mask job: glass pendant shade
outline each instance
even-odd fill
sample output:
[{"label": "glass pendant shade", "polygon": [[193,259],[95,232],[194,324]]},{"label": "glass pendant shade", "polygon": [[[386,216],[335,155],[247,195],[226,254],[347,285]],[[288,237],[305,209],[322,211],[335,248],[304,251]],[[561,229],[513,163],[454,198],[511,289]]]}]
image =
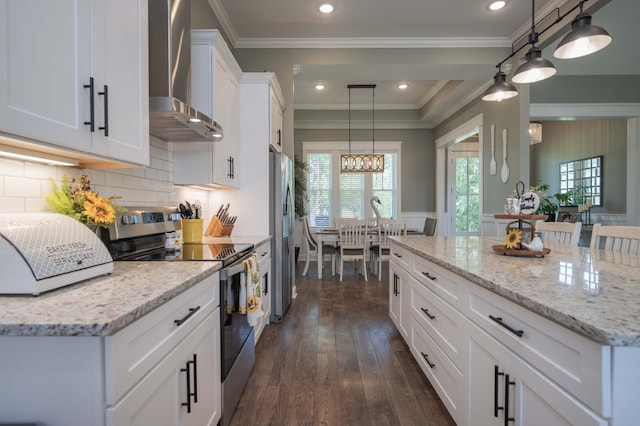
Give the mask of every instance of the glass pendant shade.
[{"label": "glass pendant shade", "polygon": [[494,77],[494,83],[485,91],[483,95],[482,100],[487,101],[495,101],[500,102],[500,101],[512,98],[518,95],[517,89],[510,83],[506,82],[506,76],[503,71],[498,71]]},{"label": "glass pendant shade", "polygon": [[572,23],[572,29],[562,40],[554,51],[554,57],[562,59],[570,59],[585,56],[598,51],[609,45],[612,41],[612,37],[606,30],[601,27],[591,25],[591,16],[586,13],[580,13]]},{"label": "glass pendant shade", "polygon": [[531,83],[540,81],[548,78],[556,74],[557,70],[553,64],[548,60],[542,57],[541,52],[537,47],[533,46],[527,53],[525,57],[526,62],[519,66],[512,79],[515,83]]}]

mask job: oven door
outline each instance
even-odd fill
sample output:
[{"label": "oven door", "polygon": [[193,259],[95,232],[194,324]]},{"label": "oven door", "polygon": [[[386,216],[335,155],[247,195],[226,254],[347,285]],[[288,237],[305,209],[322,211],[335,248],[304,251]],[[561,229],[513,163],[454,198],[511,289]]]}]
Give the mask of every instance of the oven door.
[{"label": "oven door", "polygon": [[220,270],[221,318],[221,366],[223,410],[221,425],[227,425],[231,419],[243,390],[247,382],[255,362],[254,337],[253,327],[249,325],[246,314],[241,314],[238,310],[241,289],[240,279],[246,268],[242,262],[246,257]]}]

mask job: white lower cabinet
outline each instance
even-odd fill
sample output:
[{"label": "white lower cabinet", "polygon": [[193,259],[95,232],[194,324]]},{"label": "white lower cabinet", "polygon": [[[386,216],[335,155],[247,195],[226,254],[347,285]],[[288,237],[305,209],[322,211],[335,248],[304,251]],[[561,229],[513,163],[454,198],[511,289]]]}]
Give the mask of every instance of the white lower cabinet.
[{"label": "white lower cabinet", "polygon": [[389,315],[405,340],[409,340],[410,302],[410,290],[411,281],[415,280],[403,269],[393,261],[389,263],[389,301]]},{"label": "white lower cabinet", "polygon": [[[600,345],[474,284],[466,279],[392,243],[391,252],[401,254],[391,258],[390,267],[389,315],[410,348],[419,365],[458,425],[481,426],[502,425],[532,426],[545,425],[625,425],[632,417],[628,405],[628,385],[612,384],[611,373],[617,371],[609,347]],[[616,392],[624,402],[614,422]],[[628,348],[616,348],[626,354],[639,353]],[[627,368],[632,364],[620,362],[618,368]]]},{"label": "white lower cabinet", "polygon": [[579,425],[583,426],[600,425],[609,425],[608,421],[600,417],[548,378],[494,339],[473,323],[468,322],[469,376],[468,400],[469,404],[469,424],[496,425]]},{"label": "white lower cabinet", "polygon": [[221,396],[219,391],[220,375],[220,354],[219,350],[220,330],[220,307],[206,317],[188,337],[175,348],[139,383],[113,407],[107,410],[107,425],[119,426],[176,425],[215,425],[221,416]]},{"label": "white lower cabinet", "polygon": [[267,241],[256,248],[256,251],[258,258],[259,269],[261,277],[260,289],[261,295],[261,308],[263,312],[263,316],[258,319],[258,324],[254,327],[255,333],[255,343],[256,345],[266,325],[270,323],[271,307],[271,282],[272,278],[271,273],[271,258],[270,251],[271,241]]}]

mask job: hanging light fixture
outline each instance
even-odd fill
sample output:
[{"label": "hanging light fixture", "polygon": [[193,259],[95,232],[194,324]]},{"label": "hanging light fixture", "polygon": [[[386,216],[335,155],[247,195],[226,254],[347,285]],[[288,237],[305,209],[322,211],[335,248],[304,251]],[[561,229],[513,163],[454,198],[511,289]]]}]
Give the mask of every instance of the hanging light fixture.
[{"label": "hanging light fixture", "polygon": [[537,144],[542,142],[542,124],[538,122],[530,122],[529,127],[529,133],[530,145],[532,145]]},{"label": "hanging light fixture", "polygon": [[[375,155],[375,89],[376,85],[369,84],[367,85],[348,85],[349,95],[348,117],[349,125],[348,129],[349,153],[341,155],[341,173],[380,173],[384,171],[384,155]],[[372,154],[351,154],[351,89],[372,89]]]},{"label": "hanging light fixture", "polygon": [[572,29],[562,40],[556,48],[554,52],[554,57],[562,59],[570,59],[585,56],[598,51],[609,45],[612,40],[611,35],[602,27],[591,25],[592,18],[590,14],[583,12],[583,1],[580,4],[580,12],[572,22]]},{"label": "hanging light fixture", "polygon": [[[525,56],[526,62],[517,68],[512,79],[514,83],[530,83],[540,81],[553,76],[557,71],[554,65],[548,60],[542,57],[541,51],[536,45],[538,37],[579,8],[580,12],[572,23],[572,30],[561,42],[554,53],[555,58],[573,58],[587,55],[606,47],[612,39],[608,32],[600,27],[591,25],[591,16],[583,10],[583,4],[589,0],[582,0],[561,16],[559,6],[546,15],[536,24],[535,19],[535,0],[532,0],[532,24],[529,32],[522,35],[512,44],[512,53],[496,65],[498,72],[494,77],[494,83],[484,93],[482,99],[486,101],[501,101],[518,95],[517,89],[506,81],[506,75],[499,70],[502,65],[527,46],[531,46]],[[536,32],[536,27],[554,13],[556,14],[554,21],[540,31]],[[528,34],[528,41],[516,49],[515,46]]]},{"label": "hanging light fixture", "polygon": [[532,46],[525,56],[526,61],[518,67],[512,79],[516,83],[531,83],[540,81],[548,78],[556,74],[557,70],[553,64],[548,60],[542,57],[541,50],[535,46],[538,40],[538,34],[535,30],[535,0],[532,0],[531,32],[529,35],[529,39],[528,43]]},{"label": "hanging light fixture", "polygon": [[487,89],[484,93],[482,99],[485,101],[500,101],[512,98],[518,95],[517,89],[510,83],[506,81],[506,77],[505,73],[501,71],[501,64],[498,67],[498,72],[494,76],[494,84]]}]

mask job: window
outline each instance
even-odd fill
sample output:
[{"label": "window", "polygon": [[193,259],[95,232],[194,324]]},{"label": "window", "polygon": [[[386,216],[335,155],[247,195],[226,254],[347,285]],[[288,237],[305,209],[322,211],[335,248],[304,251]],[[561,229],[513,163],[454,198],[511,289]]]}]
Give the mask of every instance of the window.
[{"label": "window", "polygon": [[[356,218],[360,219],[375,217],[369,201],[372,196],[377,196],[382,204],[377,206],[382,217],[398,217],[400,185],[399,172],[400,142],[376,143],[376,153],[382,153],[385,157],[385,169],[383,173],[344,174],[340,173],[340,154],[347,153],[347,143],[319,142],[303,142],[304,157],[307,164],[307,184],[309,223],[311,227],[332,227],[334,218]],[[352,142],[352,152],[371,152],[371,143]]]}]

